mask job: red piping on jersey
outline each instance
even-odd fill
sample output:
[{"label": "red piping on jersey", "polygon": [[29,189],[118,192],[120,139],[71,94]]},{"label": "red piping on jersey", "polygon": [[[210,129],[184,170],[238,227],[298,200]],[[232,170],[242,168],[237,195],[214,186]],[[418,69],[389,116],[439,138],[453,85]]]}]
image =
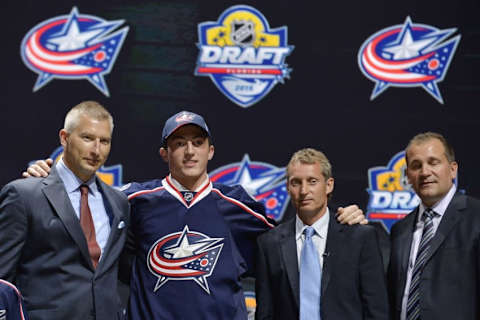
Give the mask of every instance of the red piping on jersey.
[{"label": "red piping on jersey", "polygon": [[236,205],[243,209],[245,211],[252,215],[263,222],[268,226],[271,228],[274,228],[274,225],[268,222],[266,218],[261,214],[257,213],[241,202],[235,199],[223,195],[221,191],[215,188],[212,188],[212,192],[213,191],[223,198],[231,203]]},{"label": "red piping on jersey", "polygon": [[22,296],[18,289],[17,290],[16,286],[7,281],[0,279],[0,282],[3,283],[8,286],[12,288],[17,294],[19,298],[19,307],[20,315],[22,320],[26,320],[25,319],[23,311],[22,303],[21,302]]},{"label": "red piping on jersey", "polygon": [[128,200],[130,200],[140,195],[152,193],[159,191],[165,188],[164,186],[161,186],[156,188],[148,190],[143,190],[135,192],[128,196]]},{"label": "red piping on jersey", "polygon": [[195,201],[198,197],[200,195],[205,191],[210,184],[210,181],[207,182],[204,187],[201,188],[201,190],[199,190],[190,202],[190,205],[188,205],[186,201],[184,199],[182,193],[178,190],[176,188],[172,183],[167,175],[166,180],[169,185],[180,197],[180,198],[187,208],[191,206],[191,205],[195,203]]}]

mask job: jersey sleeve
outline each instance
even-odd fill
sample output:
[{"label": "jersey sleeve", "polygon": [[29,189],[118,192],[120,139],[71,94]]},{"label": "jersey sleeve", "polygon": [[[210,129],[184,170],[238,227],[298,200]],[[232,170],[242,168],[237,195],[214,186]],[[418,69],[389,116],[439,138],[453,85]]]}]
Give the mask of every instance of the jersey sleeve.
[{"label": "jersey sleeve", "polygon": [[220,197],[219,205],[219,209],[223,214],[224,218],[228,224],[236,245],[242,257],[246,264],[245,269],[245,275],[253,276],[255,268],[255,258],[257,249],[256,240],[258,236],[274,227],[274,221],[270,219],[266,216],[264,206],[251,197],[241,186],[229,187],[221,185],[217,186],[214,185],[213,191],[217,193]]}]

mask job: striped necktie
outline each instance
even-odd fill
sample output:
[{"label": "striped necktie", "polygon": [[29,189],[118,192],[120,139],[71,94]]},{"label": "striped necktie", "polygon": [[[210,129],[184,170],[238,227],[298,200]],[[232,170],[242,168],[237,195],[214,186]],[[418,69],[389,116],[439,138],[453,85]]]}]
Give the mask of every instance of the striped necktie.
[{"label": "striped necktie", "polygon": [[321,320],[320,311],[321,281],[321,275],[322,271],[321,269],[317,250],[312,240],[312,236],[314,235],[315,231],[313,227],[310,226],[304,229],[305,239],[301,253],[300,270],[300,320]]},{"label": "striped necktie", "polygon": [[421,276],[429,250],[431,241],[434,235],[433,218],[435,216],[435,212],[429,208],[427,208],[422,217],[424,223],[424,227],[415,262],[412,274],[407,304],[406,320],[415,320],[420,319],[420,280]]}]

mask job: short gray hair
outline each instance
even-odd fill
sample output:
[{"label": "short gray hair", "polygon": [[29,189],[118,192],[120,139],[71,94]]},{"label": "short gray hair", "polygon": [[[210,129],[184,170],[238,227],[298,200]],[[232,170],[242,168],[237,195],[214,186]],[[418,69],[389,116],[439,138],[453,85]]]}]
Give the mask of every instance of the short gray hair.
[{"label": "short gray hair", "polygon": [[109,112],[99,103],[95,101],[84,101],[75,106],[67,113],[64,124],[64,128],[69,134],[77,127],[79,118],[80,115],[84,115],[89,117],[98,121],[109,121],[112,132],[114,126],[113,122],[113,118]]}]

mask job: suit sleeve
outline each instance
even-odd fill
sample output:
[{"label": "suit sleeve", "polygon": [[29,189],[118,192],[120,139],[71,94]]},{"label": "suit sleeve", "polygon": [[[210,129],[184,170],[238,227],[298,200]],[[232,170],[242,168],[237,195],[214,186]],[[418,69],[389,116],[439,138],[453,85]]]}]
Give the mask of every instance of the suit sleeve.
[{"label": "suit sleeve", "polygon": [[361,296],[364,312],[363,319],[382,319],[389,320],[389,308],[385,277],[383,264],[376,234],[374,228],[369,226],[367,230],[364,226],[365,230],[365,240],[362,247],[360,262],[360,276]]},{"label": "suit sleeve", "polygon": [[271,293],[271,283],[269,275],[269,268],[262,242],[262,237],[257,238],[257,245],[258,245],[256,257],[257,264],[256,267],[256,280],[255,284],[256,300],[257,305],[255,315],[255,320],[262,320],[273,319],[273,303]]},{"label": "suit sleeve", "polygon": [[23,246],[26,240],[28,229],[28,220],[24,203],[18,191],[12,182],[3,188],[0,193],[0,278],[14,283],[16,276],[16,269],[19,262]]}]

